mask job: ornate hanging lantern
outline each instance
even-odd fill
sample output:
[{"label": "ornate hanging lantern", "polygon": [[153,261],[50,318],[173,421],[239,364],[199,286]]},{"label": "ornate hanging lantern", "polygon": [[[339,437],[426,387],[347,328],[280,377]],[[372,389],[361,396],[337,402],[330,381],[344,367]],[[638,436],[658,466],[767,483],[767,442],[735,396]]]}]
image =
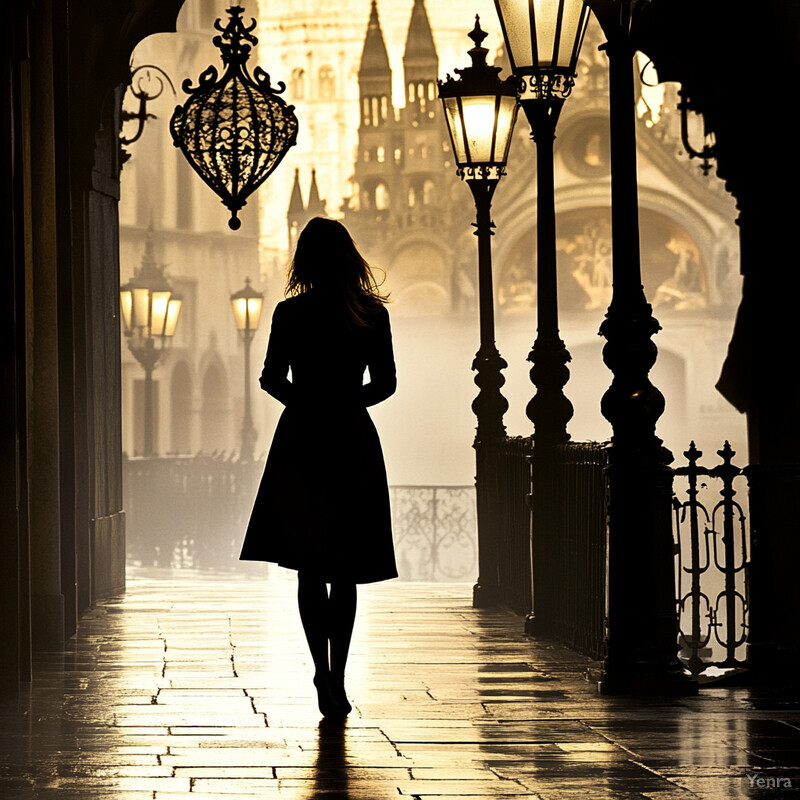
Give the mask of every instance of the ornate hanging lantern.
[{"label": "ornate hanging lantern", "polygon": [[269,75],[258,66],[251,77],[246,66],[252,48],[259,40],[250,32],[257,26],[254,18],[248,27],[242,21],[243,7],[234,6],[226,10],[230,17],[224,29],[219,18],[214,24],[220,35],[214,37],[213,44],[220,49],[225,71],[220,79],[215,66],[209,66],[199,77],[197,87],[193,88],[188,78],[181,86],[190,97],[184,105],[176,107],[170,123],[174,144],[181,149],[188,162],[231,212],[229,227],[235,231],[242,225],[237,215],[251,194],[262,184],[278,165],[290,147],[296,144],[298,124],[293,107],[277,96],[287,88],[283,82],[272,88]]}]

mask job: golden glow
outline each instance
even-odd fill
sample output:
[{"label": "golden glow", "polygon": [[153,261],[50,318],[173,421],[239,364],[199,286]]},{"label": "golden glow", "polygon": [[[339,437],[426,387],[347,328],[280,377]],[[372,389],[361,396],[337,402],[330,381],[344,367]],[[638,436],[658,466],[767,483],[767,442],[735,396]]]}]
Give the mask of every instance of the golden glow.
[{"label": "golden glow", "polygon": [[240,331],[253,331],[258,328],[263,302],[263,298],[259,297],[237,297],[232,299],[232,304],[236,327]]},{"label": "golden glow", "polygon": [[470,160],[479,163],[489,163],[492,159],[494,147],[495,113],[495,96],[467,96],[462,98],[462,107],[463,123],[466,133],[467,144]]},{"label": "golden glow", "polygon": [[513,126],[516,118],[517,104],[516,98],[512,96],[478,95],[468,95],[461,97],[450,97],[443,100],[456,161],[459,167],[478,165],[504,165],[507,160]]},{"label": "golden glow", "polygon": [[[532,0],[532,15],[529,0],[495,0],[498,13],[503,21],[509,49],[515,68],[521,70],[529,69],[533,67],[558,69],[563,70],[569,67],[576,41],[581,34],[581,24],[584,13],[584,0]],[[535,28],[535,42],[538,59],[535,65],[533,44],[534,32]],[[559,11],[562,15],[559,28]]]},{"label": "golden glow", "polygon": [[133,305],[133,292],[129,289],[122,289],[120,295],[122,316],[126,332],[131,330]]},{"label": "golden glow", "polygon": [[149,323],[149,314],[150,290],[145,288],[137,287],[132,290],[132,328],[146,327]]},{"label": "golden glow", "polygon": [[169,299],[164,329],[164,336],[171,337],[174,335],[178,319],[182,305],[182,299],[174,295]]},{"label": "golden glow", "polygon": [[171,292],[167,290],[152,291],[150,327],[152,335],[164,335],[165,326]]}]

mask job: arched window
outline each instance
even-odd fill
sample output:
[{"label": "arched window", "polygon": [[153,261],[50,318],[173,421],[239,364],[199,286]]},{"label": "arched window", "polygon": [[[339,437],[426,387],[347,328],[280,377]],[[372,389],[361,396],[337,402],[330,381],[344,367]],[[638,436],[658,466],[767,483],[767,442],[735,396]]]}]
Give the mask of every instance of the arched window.
[{"label": "arched window", "polygon": [[336,93],[335,78],[333,68],[329,65],[323,65],[319,70],[318,76],[319,86],[319,97],[322,99],[330,99],[334,98]]},{"label": "arched window", "polygon": [[301,68],[294,68],[291,73],[290,83],[291,89],[291,95],[294,100],[302,100],[305,96],[305,86],[304,81],[305,71]]},{"label": "arched window", "polygon": [[379,145],[376,150],[376,159],[378,163],[384,163],[385,159],[385,148]]},{"label": "arched window", "polygon": [[423,205],[428,206],[434,204],[435,186],[434,180],[426,179],[423,184],[422,195],[422,201]]},{"label": "arched window", "polygon": [[408,190],[407,200],[409,209],[416,206],[416,193],[415,189],[412,185]]},{"label": "arched window", "polygon": [[372,119],[371,123],[373,127],[378,127],[380,122],[379,107],[379,100],[376,96],[372,98],[371,109]]},{"label": "arched window", "polygon": [[379,183],[375,189],[375,206],[376,210],[388,210],[390,203],[390,196],[387,188],[384,183]]},{"label": "arched window", "polygon": [[191,379],[188,365],[184,362],[180,362],[176,366],[172,374],[170,390],[170,452],[176,454],[188,454],[192,452],[191,441]]},{"label": "arched window", "polygon": [[370,126],[371,119],[370,114],[370,100],[368,97],[364,97],[362,103],[362,121],[364,126]]},{"label": "arched window", "polygon": [[415,87],[413,83],[408,83],[408,102],[413,103],[415,99]]},{"label": "arched window", "polygon": [[354,211],[359,211],[360,207],[361,195],[359,185],[355,180],[352,184],[353,190],[350,198],[349,199],[348,207]]},{"label": "arched window", "polygon": [[229,436],[229,417],[227,399],[227,381],[221,364],[211,363],[206,370],[202,382],[201,435],[201,448],[203,452],[208,453],[226,451],[230,452],[233,448],[234,443]]},{"label": "arched window", "polygon": [[428,101],[432,101],[436,99],[436,94],[435,87],[433,82],[428,82]]}]

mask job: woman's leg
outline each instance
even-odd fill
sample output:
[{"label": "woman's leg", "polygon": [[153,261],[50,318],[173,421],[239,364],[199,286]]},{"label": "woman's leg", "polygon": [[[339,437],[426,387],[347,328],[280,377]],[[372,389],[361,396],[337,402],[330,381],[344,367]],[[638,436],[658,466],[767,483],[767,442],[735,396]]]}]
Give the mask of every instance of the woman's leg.
[{"label": "woman's leg", "polygon": [[347,699],[344,684],[344,676],[354,624],[357,604],[357,592],[356,583],[337,581],[332,583],[328,603],[329,614],[330,662],[331,682],[334,698],[345,713],[349,713],[351,706]]},{"label": "woman's leg", "polygon": [[326,583],[320,576],[301,570],[298,574],[298,606],[301,620],[315,668],[314,683],[317,689],[319,710],[326,717],[340,712],[331,691],[328,655],[329,627],[329,618],[328,609],[329,603]]}]

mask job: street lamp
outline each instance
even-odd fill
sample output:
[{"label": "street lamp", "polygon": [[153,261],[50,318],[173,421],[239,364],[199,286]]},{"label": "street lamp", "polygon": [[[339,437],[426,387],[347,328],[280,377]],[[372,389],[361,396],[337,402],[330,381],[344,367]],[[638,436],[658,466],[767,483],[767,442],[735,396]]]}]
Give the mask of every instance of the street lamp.
[{"label": "street lamp", "polygon": [[553,149],[556,127],[563,104],[573,87],[577,61],[589,16],[584,0],[495,0],[512,72],[520,81],[520,102],[529,122],[537,153],[537,336],[528,358],[533,365],[530,374],[537,391],[525,410],[533,425],[537,443],[562,443],[570,439],[565,427],[573,415],[573,407],[562,391],[570,375],[567,365],[571,358],[560,336],[558,314]]},{"label": "street lamp", "polygon": [[613,432],[607,470],[607,639],[601,688],[606,692],[693,693],[697,686],[687,679],[677,656],[678,621],[676,612],[671,507],[673,474],[668,465],[672,458],[656,434],[656,424],[664,409],[664,397],[648,378],[656,359],[658,351],[651,337],[661,329],[645,296],[641,274],[638,211],[634,69],[635,46],[631,37],[636,25],[635,8],[646,5],[629,0],[585,0],[600,23],[607,40],[603,48],[609,58],[609,81],[613,279],[612,299],[599,332],[607,339],[602,356],[614,377],[600,404],[603,416],[611,423]]},{"label": "street lamp", "polygon": [[479,578],[473,597],[475,607],[491,605],[497,597],[497,540],[491,529],[493,522],[489,513],[487,492],[494,481],[489,478],[495,462],[490,456],[492,447],[506,432],[502,418],[509,405],[500,390],[505,381],[501,371],[508,365],[495,346],[493,285],[491,255],[491,238],[493,225],[490,214],[492,197],[505,168],[518,105],[517,83],[513,78],[499,79],[500,68],[486,65],[487,49],[481,46],[486,37],[477,15],[474,29],[468,34],[475,45],[469,52],[473,65],[456,71],[458,80],[449,76],[438,84],[458,173],[467,183],[473,195],[476,207],[476,234],[478,238],[478,255],[480,346],[472,365],[479,392],[472,405],[478,422],[475,441],[478,496],[479,558]]},{"label": "street lamp", "polygon": [[252,420],[250,382],[250,346],[259,325],[263,302],[263,294],[251,288],[251,281],[249,277],[245,279],[245,287],[230,296],[236,328],[244,344],[244,412],[241,436],[242,441],[240,456],[240,462],[251,462],[254,458],[254,447],[257,434]]},{"label": "street lamp", "polygon": [[153,252],[152,228],[148,233],[144,252],[141,263],[133,278],[120,288],[120,299],[124,330],[130,351],[145,371],[144,414],[144,444],[143,455],[147,457],[155,455],[153,428],[153,387],[152,374],[163,352],[174,336],[182,304],[182,298],[173,292],[161,268],[156,263]]}]

